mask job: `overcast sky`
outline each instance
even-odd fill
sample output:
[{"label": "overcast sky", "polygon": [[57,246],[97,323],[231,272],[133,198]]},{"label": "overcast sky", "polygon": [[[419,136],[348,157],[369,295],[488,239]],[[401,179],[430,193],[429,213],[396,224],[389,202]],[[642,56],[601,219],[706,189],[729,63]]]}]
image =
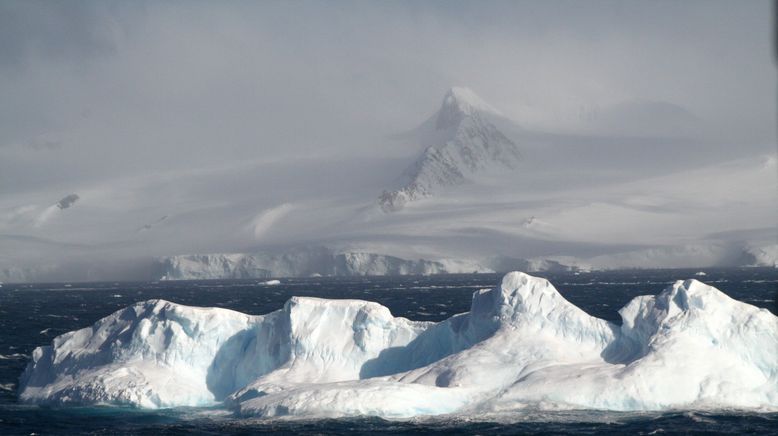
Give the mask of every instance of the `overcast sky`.
[{"label": "overcast sky", "polygon": [[435,110],[445,90],[455,84],[468,86],[522,125],[552,130],[574,127],[588,114],[627,102],[662,102],[679,108],[708,127],[708,134],[744,144],[775,143],[776,93],[771,41],[771,5],[767,1],[653,1],[455,2],[449,1],[217,2],[177,1],[136,2],[86,1],[5,1],[0,4],[0,185],[0,192],[20,191],[62,179],[154,171],[172,166],[220,165],[230,161],[295,156],[390,153],[383,137],[414,127]]}]

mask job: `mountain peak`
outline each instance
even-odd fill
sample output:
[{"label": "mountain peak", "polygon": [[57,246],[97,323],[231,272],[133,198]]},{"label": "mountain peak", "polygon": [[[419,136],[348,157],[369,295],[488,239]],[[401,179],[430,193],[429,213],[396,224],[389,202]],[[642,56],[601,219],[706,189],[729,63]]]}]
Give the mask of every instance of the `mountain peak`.
[{"label": "mountain peak", "polygon": [[500,112],[482,99],[473,91],[469,88],[465,87],[452,87],[445,95],[438,115],[437,124],[438,129],[454,126],[463,118],[478,113],[484,113],[502,116]]},{"label": "mountain peak", "polygon": [[[446,93],[441,107],[437,114],[423,124],[420,137],[425,145],[425,149],[419,158],[405,170],[401,179],[402,187],[391,191],[385,191],[378,197],[382,211],[391,212],[402,209],[408,202],[433,195],[442,188],[463,184],[471,177],[478,173],[503,169],[513,169],[520,160],[520,154],[516,145],[500,131],[492,122],[497,117],[502,117],[499,111],[488,104],[470,89],[462,87],[453,87]],[[430,129],[435,121],[434,130]]]}]

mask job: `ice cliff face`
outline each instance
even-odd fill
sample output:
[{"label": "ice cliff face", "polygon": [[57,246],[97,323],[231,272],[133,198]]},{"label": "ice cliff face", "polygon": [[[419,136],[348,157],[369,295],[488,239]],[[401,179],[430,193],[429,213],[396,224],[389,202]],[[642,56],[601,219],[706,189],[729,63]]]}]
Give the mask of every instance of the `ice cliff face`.
[{"label": "ice cliff face", "polygon": [[226,310],[186,307],[159,300],[143,302],[117,312],[90,327],[55,338],[51,346],[37,348],[20,382],[21,401],[46,404],[129,404],[147,408],[224,403],[241,414],[263,417],[285,415],[317,417],[368,415],[399,417],[452,413],[515,412],[527,407],[639,410],[735,408],[778,411],[778,317],[767,311],[732,299],[716,289],[695,280],[678,281],[658,295],[637,297],[620,311],[624,323],[620,326],[590,316],[564,299],[548,281],[517,272],[507,274],[497,288],[475,292],[470,311],[436,324],[393,317],[385,307],[365,301],[292,298],[281,310],[259,317]]},{"label": "ice cliff face", "polygon": [[473,92],[467,88],[454,87],[446,94],[441,107],[436,116],[422,127],[420,140],[425,148],[420,157],[404,171],[399,188],[389,191],[384,191],[379,198],[380,207],[386,212],[399,210],[408,202],[432,195],[441,188],[462,184],[472,175],[494,168],[514,168],[520,160],[520,154],[517,146],[494,126],[490,119],[501,114],[482,100]]},{"label": "ice cliff face", "polygon": [[473,262],[458,260],[409,260],[387,255],[361,252],[335,252],[324,247],[293,250],[281,253],[247,253],[191,255],[183,255],[171,256],[158,259],[156,276],[168,280],[235,279],[278,277],[306,277],[314,275],[331,276],[423,275],[453,273],[494,272],[488,268]]},{"label": "ice cliff face", "polygon": [[271,271],[260,260],[253,256],[239,253],[226,253],[222,254],[198,254],[170,256],[157,259],[157,274],[161,279],[170,280],[234,279],[267,278],[273,276]]},{"label": "ice cliff face", "polygon": [[385,349],[405,345],[429,324],[393,318],[386,307],[371,302],[348,300],[326,300],[294,297],[282,309],[264,316],[252,316],[224,309],[187,307],[162,300],[141,302],[112,314],[87,328],[62,335],[54,339],[52,346],[36,348],[32,362],[22,377],[21,399],[29,402],[68,404],[129,404],[147,408],[212,405],[265,374],[281,371],[293,378],[314,381],[334,381],[358,378],[362,364]]}]

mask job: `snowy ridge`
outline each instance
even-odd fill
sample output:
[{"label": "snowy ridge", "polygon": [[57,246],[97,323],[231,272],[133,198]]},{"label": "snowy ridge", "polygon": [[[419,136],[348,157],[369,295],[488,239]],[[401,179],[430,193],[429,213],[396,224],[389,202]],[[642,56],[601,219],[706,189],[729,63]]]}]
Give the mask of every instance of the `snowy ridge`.
[{"label": "snowy ridge", "polygon": [[399,417],[453,413],[517,412],[526,407],[637,410],[738,408],[762,411],[778,411],[778,317],[767,311],[735,300],[696,280],[679,281],[655,296],[636,297],[621,310],[622,326],[592,317],[565,300],[548,281],[515,271],[506,275],[497,288],[475,292],[470,311],[437,323],[421,323],[393,317],[383,305],[363,301],[292,298],[281,310],[262,316],[251,316],[223,309],[193,308],[158,300],[139,303],[108,316],[91,327],[61,335],[49,346],[37,348],[20,382],[20,399],[25,402],[52,404],[127,404],[150,408],[216,404],[221,401],[241,414],[263,417],[285,415],[315,417],[369,415]]},{"label": "snowy ridge", "polygon": [[482,100],[471,89],[454,87],[446,94],[440,109],[435,117],[434,132],[423,132],[422,141],[425,148],[420,157],[404,171],[400,188],[390,191],[384,191],[379,198],[380,207],[386,212],[392,212],[403,208],[406,203],[432,195],[441,188],[463,184],[470,176],[492,169],[514,169],[520,160],[520,154],[516,145],[494,126],[489,120],[491,116],[501,116],[501,114]]}]

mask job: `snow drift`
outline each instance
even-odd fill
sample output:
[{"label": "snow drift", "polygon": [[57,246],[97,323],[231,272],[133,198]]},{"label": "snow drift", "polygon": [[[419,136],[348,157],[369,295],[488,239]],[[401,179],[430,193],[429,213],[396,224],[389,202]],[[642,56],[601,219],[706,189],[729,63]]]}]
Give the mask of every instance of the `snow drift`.
[{"label": "snow drift", "polygon": [[395,417],[456,413],[513,412],[526,407],[633,410],[736,408],[778,411],[778,318],[770,312],[729,298],[723,293],[696,280],[679,281],[655,296],[637,297],[620,310],[623,321],[621,326],[590,316],[564,299],[548,281],[517,272],[507,274],[497,288],[475,292],[470,311],[437,323],[415,322],[392,316],[387,308],[367,301],[291,298],[281,310],[260,317],[222,309],[187,307],[160,300],[141,302],[112,314],[90,327],[56,337],[51,346],[38,347],[19,384],[22,402],[45,404],[126,404],[149,408],[225,404],[241,414],[263,417],[285,415],[317,417],[368,415]]}]

